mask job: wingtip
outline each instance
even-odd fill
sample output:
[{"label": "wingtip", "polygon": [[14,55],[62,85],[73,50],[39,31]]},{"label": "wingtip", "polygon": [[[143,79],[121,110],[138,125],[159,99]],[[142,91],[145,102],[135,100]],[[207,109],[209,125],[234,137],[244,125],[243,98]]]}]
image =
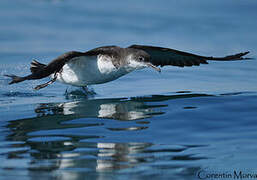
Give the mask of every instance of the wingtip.
[{"label": "wingtip", "polygon": [[10,75],[4,74],[4,76],[11,78],[11,82],[7,83],[10,85],[16,83],[22,82],[23,81],[27,79],[24,77],[20,77],[12,74]]},{"label": "wingtip", "polygon": [[241,52],[242,56],[246,55],[250,53],[250,51],[247,51],[242,53]]},{"label": "wingtip", "polygon": [[[2,75],[9,78],[10,78],[14,79],[12,78],[16,76],[15,75],[11,74],[12,75],[4,74]],[[13,80],[8,83],[10,85],[14,83]]]},{"label": "wingtip", "polygon": [[239,60],[250,59],[248,58],[242,57],[250,53],[250,51],[246,51],[246,52],[239,53],[234,55],[228,56],[227,56],[223,59],[232,60]]},{"label": "wingtip", "polygon": [[7,77],[11,77],[15,75],[13,75],[3,74],[3,76]]},{"label": "wingtip", "polygon": [[242,57],[250,53],[250,51],[245,51],[247,52],[239,53],[238,55],[240,60],[241,59],[245,60],[254,59],[252,58]]}]

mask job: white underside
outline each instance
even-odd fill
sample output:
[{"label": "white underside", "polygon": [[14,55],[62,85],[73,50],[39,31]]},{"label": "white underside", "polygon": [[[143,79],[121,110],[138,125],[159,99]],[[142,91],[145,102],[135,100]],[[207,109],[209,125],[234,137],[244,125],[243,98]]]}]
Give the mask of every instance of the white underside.
[{"label": "white underside", "polygon": [[104,83],[115,80],[124,75],[134,70],[140,68],[134,68],[129,66],[125,66],[120,68],[116,68],[111,62],[109,57],[102,55],[97,55],[99,56],[87,57],[88,56],[78,57],[74,58],[64,65],[61,72],[59,74],[58,72],[57,80],[63,83],[69,84],[75,86],[85,86],[95,84],[99,84]]}]

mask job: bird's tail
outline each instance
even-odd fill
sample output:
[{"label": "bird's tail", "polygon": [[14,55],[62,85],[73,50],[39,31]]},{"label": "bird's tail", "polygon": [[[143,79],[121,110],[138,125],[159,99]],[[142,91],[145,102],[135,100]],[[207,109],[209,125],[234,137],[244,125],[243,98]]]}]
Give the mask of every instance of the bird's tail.
[{"label": "bird's tail", "polygon": [[47,65],[40,63],[34,59],[35,60],[32,60],[30,67],[31,72],[34,73],[35,73],[41,70],[47,66]]}]

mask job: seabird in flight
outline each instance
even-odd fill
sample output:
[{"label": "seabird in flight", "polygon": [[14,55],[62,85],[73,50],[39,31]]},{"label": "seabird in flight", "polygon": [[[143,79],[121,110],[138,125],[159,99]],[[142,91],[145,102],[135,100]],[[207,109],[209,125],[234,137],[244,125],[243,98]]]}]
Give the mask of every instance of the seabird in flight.
[{"label": "seabird in flight", "polygon": [[249,59],[242,57],[250,52],[240,53],[233,55],[222,57],[215,57],[201,56],[168,48],[140,45],[132,45],[126,48],[122,48],[117,46],[106,46],[100,47],[84,52],[73,51],[67,52],[56,58],[46,65],[34,60],[32,61],[30,66],[31,74],[27,76],[21,77],[13,75],[4,75],[13,79],[9,84],[18,83],[27,80],[33,80],[45,78],[50,76],[51,80],[34,88],[36,91],[51,84],[57,80],[63,83],[81,87],[85,87],[88,85],[105,83],[114,80],[135,70],[150,67],[160,72],[162,70],[158,67],[162,67],[168,65],[181,67],[188,66],[198,66],[201,64],[208,64],[207,60],[223,61],[227,61]]}]

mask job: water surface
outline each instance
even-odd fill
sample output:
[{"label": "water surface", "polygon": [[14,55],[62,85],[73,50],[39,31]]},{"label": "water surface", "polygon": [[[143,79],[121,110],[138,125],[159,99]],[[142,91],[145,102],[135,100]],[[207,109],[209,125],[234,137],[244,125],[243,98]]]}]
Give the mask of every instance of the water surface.
[{"label": "water surface", "polygon": [[31,81],[9,86],[4,74],[25,75],[29,73],[29,63],[34,58],[41,62],[46,63],[62,53],[71,50],[85,51],[103,45],[117,45],[125,47],[134,44],[147,44],[168,47],[199,54],[220,56],[250,50],[248,57],[255,58],[257,50],[256,2],[248,0],[208,1],[200,0],[196,2],[180,1],[165,1],[161,3],[154,1],[134,1],[126,2],[110,1],[106,2],[96,1],[92,2],[76,1],[34,1],[30,0],[12,1],[2,0],[0,4],[0,76],[0,143],[0,175],[1,179],[105,179],[141,179],[145,178],[168,179],[197,179],[198,172],[202,170],[210,171],[231,172],[236,169],[246,172],[256,172],[257,104],[257,60],[226,62],[211,62],[207,65],[188,68],[164,67],[160,74],[149,68],[131,73],[115,81],[105,84],[90,87],[95,94],[84,95],[78,88],[73,88],[57,83],[39,91],[33,91],[32,88],[48,80]]}]

